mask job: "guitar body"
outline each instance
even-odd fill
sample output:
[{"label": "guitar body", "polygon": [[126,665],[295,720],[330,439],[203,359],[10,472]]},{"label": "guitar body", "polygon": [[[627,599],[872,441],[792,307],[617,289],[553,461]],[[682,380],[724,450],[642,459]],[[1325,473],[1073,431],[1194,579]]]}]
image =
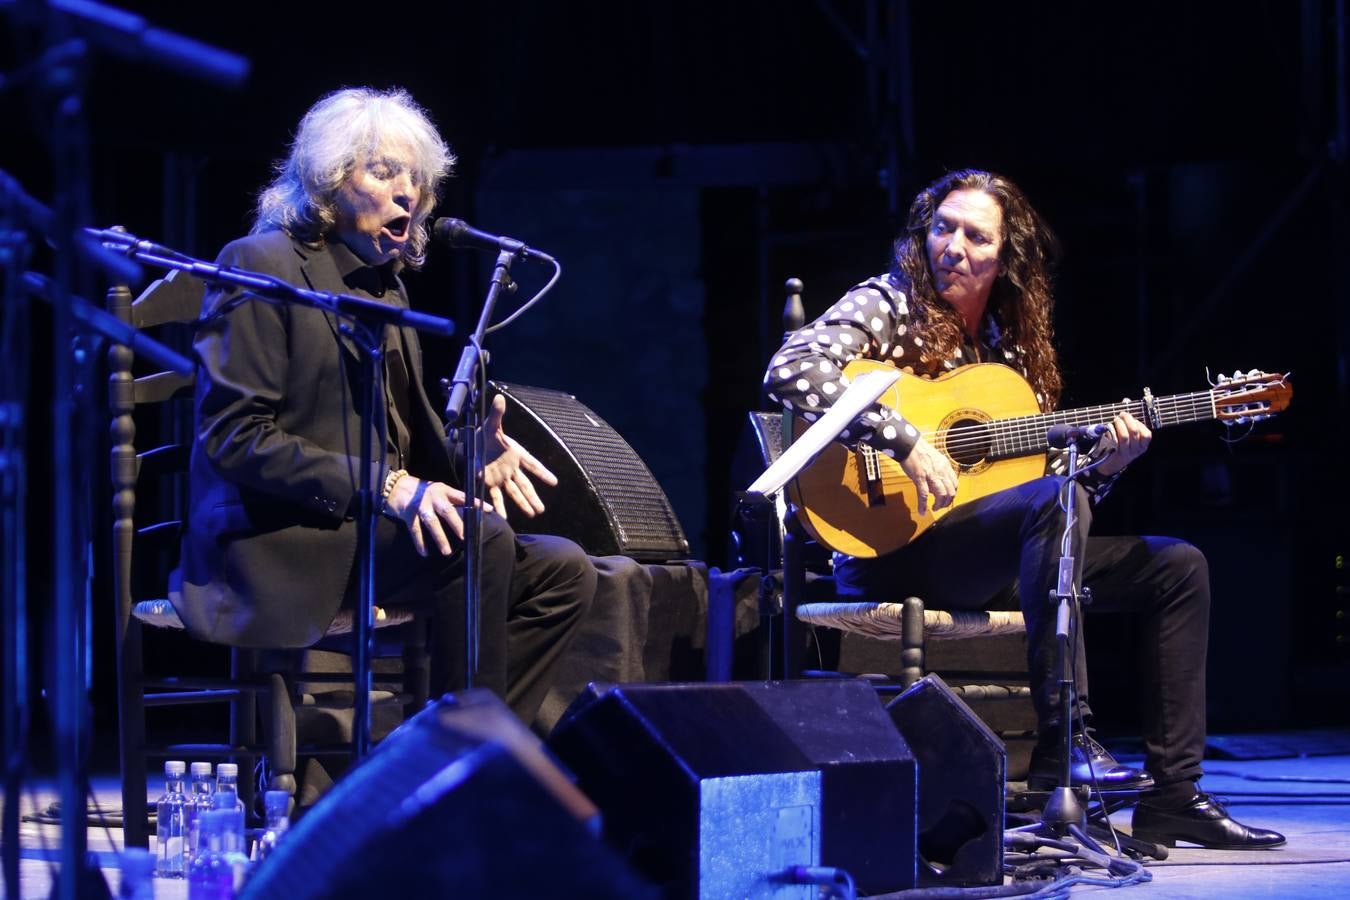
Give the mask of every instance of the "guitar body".
[{"label": "guitar body", "polygon": [[[953,462],[959,478],[955,504],[935,512],[918,513],[916,488],[896,460],[874,453],[876,475],[868,479],[863,454],[834,441],[788,485],[788,493],[802,525],[813,538],[832,549],[855,557],[875,557],[899,549],[957,506],[1042,476],[1045,470],[1045,453],[990,460],[980,442],[947,442],[948,428],[1040,413],[1032,388],[1018,372],[1003,365],[987,363],[966,366],[931,380],[905,374],[879,400],[900,413]],[[872,360],[854,360],[843,371],[851,379],[889,364]],[[794,415],[785,433],[798,436],[811,424]]]}]

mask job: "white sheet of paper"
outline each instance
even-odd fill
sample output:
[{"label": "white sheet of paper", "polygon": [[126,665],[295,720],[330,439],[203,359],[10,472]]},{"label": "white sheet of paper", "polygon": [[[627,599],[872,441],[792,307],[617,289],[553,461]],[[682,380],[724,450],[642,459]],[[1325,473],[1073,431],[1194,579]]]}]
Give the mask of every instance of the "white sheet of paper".
[{"label": "white sheet of paper", "polygon": [[870,371],[855,379],[829,409],[787,448],[780,457],[757,478],[747,490],[766,495],[778,491],[813,459],[855,419],[867,409],[902,376],[898,369],[887,368]]}]

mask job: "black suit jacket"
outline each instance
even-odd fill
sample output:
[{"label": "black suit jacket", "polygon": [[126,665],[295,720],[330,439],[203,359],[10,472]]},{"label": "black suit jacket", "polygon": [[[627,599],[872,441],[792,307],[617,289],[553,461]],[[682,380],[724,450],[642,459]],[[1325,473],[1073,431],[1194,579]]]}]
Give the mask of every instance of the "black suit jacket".
[{"label": "black suit jacket", "polygon": [[[191,470],[190,513],[182,549],[181,589],[175,605],[189,632],[202,639],[239,646],[298,647],[318,641],[337,612],[351,577],[358,538],[354,516],[360,483],[361,436],[358,386],[362,357],[332,315],[314,308],[241,297],[234,288],[208,291],[195,343],[199,364]],[[355,293],[343,277],[360,262],[342,245],[314,247],[276,230],[235,241],[224,248],[217,263],[268,274],[319,292]],[[422,359],[416,333],[402,329],[412,387],[411,470],[420,477],[449,481],[452,468],[440,421],[421,384]],[[379,459],[371,476],[377,492],[381,486],[386,460]],[[400,282],[383,299],[407,305]]]}]

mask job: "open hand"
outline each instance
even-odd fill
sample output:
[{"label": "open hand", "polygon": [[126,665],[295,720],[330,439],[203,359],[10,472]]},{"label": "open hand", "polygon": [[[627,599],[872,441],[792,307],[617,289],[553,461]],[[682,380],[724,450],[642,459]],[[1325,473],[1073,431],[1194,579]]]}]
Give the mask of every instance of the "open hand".
[{"label": "open hand", "polygon": [[500,511],[505,509],[504,493],[528,516],[532,517],[543,512],[545,508],[529,476],[533,475],[549,486],[557,486],[558,480],[552,472],[504,432],[502,421],[506,408],[505,396],[497,394],[484,424],[484,449],[486,463],[483,469],[483,480],[493,502]]},{"label": "open hand", "polygon": [[442,555],[450,555],[452,550],[447,531],[462,542],[465,533],[460,511],[466,502],[465,493],[440,482],[423,481],[407,474],[395,482],[386,500],[387,509],[407,526],[416,551],[422,556],[427,556],[429,548],[434,545]]}]

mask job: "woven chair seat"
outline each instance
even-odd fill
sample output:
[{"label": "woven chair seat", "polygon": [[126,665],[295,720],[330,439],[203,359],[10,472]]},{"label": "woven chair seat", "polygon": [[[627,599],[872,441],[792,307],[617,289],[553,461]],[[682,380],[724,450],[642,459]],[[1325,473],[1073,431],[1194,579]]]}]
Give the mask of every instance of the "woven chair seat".
[{"label": "woven chair seat", "polygon": [[[799,620],[812,625],[823,626],[885,640],[901,640],[903,636],[903,607],[901,603],[851,602],[801,604],[795,613]],[[1025,633],[1025,623],[1021,611],[983,610],[930,610],[924,609],[925,636],[929,639],[948,639]]]},{"label": "woven chair seat", "polygon": [[[171,600],[163,598],[138,602],[133,608],[132,615],[146,625],[159,628],[183,630],[185,627]],[[410,622],[415,618],[413,613],[404,609],[386,610],[377,606],[375,610],[375,628],[392,627]],[[351,610],[341,609],[326,630],[325,635],[330,636],[350,634],[354,627],[354,618]]]}]

